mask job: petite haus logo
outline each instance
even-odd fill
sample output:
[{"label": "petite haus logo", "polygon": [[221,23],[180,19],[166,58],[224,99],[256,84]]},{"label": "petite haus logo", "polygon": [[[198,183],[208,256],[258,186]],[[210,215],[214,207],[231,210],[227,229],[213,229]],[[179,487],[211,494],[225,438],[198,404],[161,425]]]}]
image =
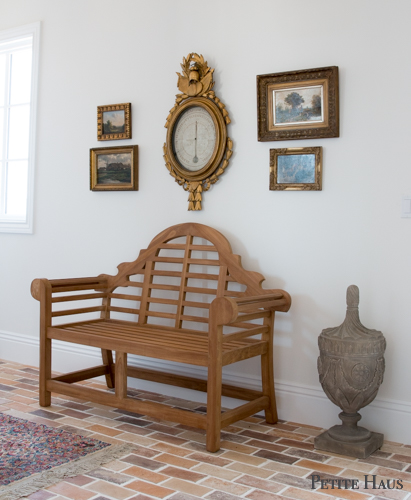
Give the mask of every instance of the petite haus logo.
[{"label": "petite haus logo", "polygon": [[[356,479],[334,478],[322,478],[318,475],[311,475],[312,482],[311,489],[317,489],[319,485],[321,490],[332,489],[360,489],[359,484],[360,480]],[[386,480],[377,479],[377,475],[364,475],[364,489],[402,489],[403,485],[401,480],[391,479],[384,479]]]}]

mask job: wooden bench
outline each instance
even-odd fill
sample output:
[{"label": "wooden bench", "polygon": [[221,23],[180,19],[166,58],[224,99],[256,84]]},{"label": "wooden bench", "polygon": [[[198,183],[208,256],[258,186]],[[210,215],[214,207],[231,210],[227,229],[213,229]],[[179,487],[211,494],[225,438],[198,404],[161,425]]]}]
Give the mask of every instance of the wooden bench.
[{"label": "wooden bench", "polygon": [[[134,262],[120,264],[116,276],[102,275],[92,278],[52,280],[38,279],[33,281],[31,290],[34,298],[40,301],[40,406],[50,406],[52,392],[164,419],[207,430],[207,451],[216,452],[220,446],[220,429],[265,409],[266,422],[277,423],[273,373],[273,328],[275,311],[287,311],[291,303],[289,295],[283,290],[266,290],[261,287],[263,275],[242,269],[239,255],[234,255],[226,238],[216,230],[200,224],[186,223],[171,227],[158,235]],[[127,380],[128,376],[207,392],[207,413],[201,414],[127,396]],[[53,377],[51,370],[52,339],[101,348],[103,365]],[[262,391],[256,391],[222,383],[222,367],[254,356],[261,356]],[[207,367],[207,380],[127,365],[127,354]],[[221,395],[249,401],[236,408],[221,413]],[[105,375],[108,391],[96,389],[77,382]],[[71,316],[72,321],[67,324],[66,316]],[[111,352],[115,350],[115,363]]]}]

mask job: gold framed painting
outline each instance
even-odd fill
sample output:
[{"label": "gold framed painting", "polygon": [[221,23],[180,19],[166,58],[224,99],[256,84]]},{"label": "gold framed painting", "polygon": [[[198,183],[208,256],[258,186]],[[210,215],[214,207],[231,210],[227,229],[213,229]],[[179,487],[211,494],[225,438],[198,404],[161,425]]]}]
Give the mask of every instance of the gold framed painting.
[{"label": "gold framed painting", "polygon": [[292,148],[270,149],[270,190],[297,191],[318,191],[322,190],[322,147],[310,147],[306,148]]},{"label": "gold framed painting", "polygon": [[339,137],[339,100],[338,67],[330,67],[271,74],[257,76],[258,141],[268,141],[302,139],[317,139],[335,137]]},{"label": "gold framed painting", "polygon": [[112,147],[94,148],[90,150],[90,189],[93,191],[121,191],[138,190],[138,145],[132,146],[124,146]]},{"label": "gold framed painting", "polygon": [[131,139],[132,135],[131,128],[131,103],[124,103],[120,104],[99,106],[97,108],[97,137],[99,141],[127,139]]}]

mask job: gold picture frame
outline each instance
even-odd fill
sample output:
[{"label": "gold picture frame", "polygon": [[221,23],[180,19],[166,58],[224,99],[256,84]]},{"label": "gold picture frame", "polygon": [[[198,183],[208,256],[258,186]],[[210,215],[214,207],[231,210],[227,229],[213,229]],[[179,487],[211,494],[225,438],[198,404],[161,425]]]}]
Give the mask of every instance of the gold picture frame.
[{"label": "gold picture frame", "polygon": [[127,139],[131,139],[132,135],[131,124],[131,103],[123,103],[119,104],[100,106],[97,107],[97,137],[99,141]]},{"label": "gold picture frame", "polygon": [[322,191],[322,147],[308,147],[306,148],[292,148],[270,149],[270,190],[295,191]]},{"label": "gold picture frame", "polygon": [[258,125],[258,141],[264,141],[307,139],[315,139],[339,137],[339,99],[338,66],[329,67],[281,73],[277,73],[257,76],[257,103]]},{"label": "gold picture frame", "polygon": [[124,146],[95,148],[90,149],[90,189],[93,191],[123,191],[138,190],[138,145]]}]

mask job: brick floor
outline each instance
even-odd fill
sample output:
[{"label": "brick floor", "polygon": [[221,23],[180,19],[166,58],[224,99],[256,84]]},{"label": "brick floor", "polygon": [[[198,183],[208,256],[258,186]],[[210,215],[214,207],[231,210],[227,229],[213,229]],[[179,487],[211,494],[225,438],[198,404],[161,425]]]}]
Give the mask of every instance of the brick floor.
[{"label": "brick floor", "polygon": [[[302,423],[280,421],[277,425],[267,425],[261,416],[251,417],[226,428],[222,434],[221,450],[215,454],[206,452],[204,431],[136,414],[62,396],[52,397],[52,406],[41,409],[38,403],[38,369],[5,361],[0,361],[0,412],[113,443],[133,443],[133,451],[93,471],[61,481],[29,496],[30,500],[150,500],[158,499],[187,500],[202,498],[208,500],[232,500],[240,498],[252,500],[334,500],[338,499],[359,500],[411,500],[411,446],[398,443],[386,442],[381,450],[376,452],[366,459],[360,460],[316,450],[313,445],[314,438],[322,429]],[[154,401],[160,401],[175,407],[184,408],[204,413],[205,409],[203,404],[138,390],[132,390],[133,397]],[[320,475],[322,479],[334,479],[335,488],[320,489],[319,482],[312,488],[312,474]],[[358,489],[338,489],[338,480],[359,478]],[[371,489],[374,475],[378,486],[390,478],[390,488],[396,480],[394,489]],[[81,383],[104,389],[102,384],[94,381]],[[403,487],[399,490],[399,479]],[[369,484],[365,484],[365,474]]]}]

